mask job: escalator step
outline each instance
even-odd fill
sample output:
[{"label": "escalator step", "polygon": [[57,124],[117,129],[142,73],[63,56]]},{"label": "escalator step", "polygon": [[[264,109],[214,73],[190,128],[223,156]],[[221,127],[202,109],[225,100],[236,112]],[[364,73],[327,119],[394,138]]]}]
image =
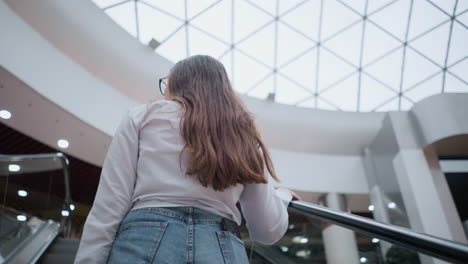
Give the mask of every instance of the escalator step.
[{"label": "escalator step", "polygon": [[56,241],[49,247],[48,252],[53,253],[76,253],[78,250],[79,245],[79,241],[67,242],[60,241]]},{"label": "escalator step", "polygon": [[46,254],[42,259],[41,264],[69,264],[67,263],[73,264],[76,254],[56,253],[52,253],[50,254]]},{"label": "escalator step", "polygon": [[67,245],[53,244],[48,250],[49,253],[76,253],[78,250],[79,245]]}]

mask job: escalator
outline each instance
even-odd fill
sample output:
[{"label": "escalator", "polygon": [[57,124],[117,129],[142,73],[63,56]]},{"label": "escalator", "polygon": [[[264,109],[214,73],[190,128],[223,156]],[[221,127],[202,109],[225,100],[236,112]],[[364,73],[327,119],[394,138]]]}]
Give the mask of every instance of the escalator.
[{"label": "escalator", "polygon": [[[329,228],[333,224],[348,232],[352,230],[367,235],[372,240],[387,243],[387,246],[377,246],[373,252],[360,251],[357,259],[350,259],[346,263],[380,263],[384,264],[401,263],[468,263],[468,246],[428,235],[417,233],[407,229],[378,222],[362,217],[303,202],[292,202],[289,209],[291,217],[306,220],[308,224]],[[318,234],[313,230],[297,235],[292,227],[281,241],[270,246],[252,242],[247,237],[244,241],[251,264],[271,264],[290,263],[294,264],[307,263],[330,263],[325,252],[325,248],[318,238],[313,237]],[[59,224],[49,220],[38,223],[35,231],[22,236],[23,240],[28,240],[28,245],[23,243],[13,256],[24,256],[20,258],[9,258],[7,263],[38,263],[43,264],[72,263],[78,249],[79,240],[71,240],[62,238],[57,235]],[[293,233],[292,241],[296,241],[296,246],[286,246],[283,240],[289,240],[288,233]],[[35,256],[28,261],[25,261],[25,255]],[[386,256],[382,256],[382,250],[386,247]],[[292,219],[291,223],[298,224],[297,219]],[[347,252],[345,248],[339,248],[340,252]],[[42,241],[38,245],[34,245],[36,241]],[[340,254],[337,250],[336,254]]]},{"label": "escalator", "polygon": [[[284,237],[273,245],[265,245],[249,240],[245,223],[241,228],[248,257],[251,264],[280,264],[287,263],[298,264],[307,263],[326,264],[356,263],[389,264],[468,263],[468,245],[462,244],[432,236],[415,232],[409,229],[377,222],[368,217],[347,213],[300,201],[292,201],[289,206],[289,227]],[[68,173],[68,162],[62,154],[49,154],[12,156],[0,155],[0,162],[20,164],[25,171],[60,169],[62,181],[59,185],[64,195],[54,198],[51,191],[51,180],[38,181],[39,186],[48,185],[49,189],[34,191],[31,186],[34,182],[29,175],[5,175],[0,174],[0,195],[3,199],[0,215],[0,263],[37,263],[42,264],[73,263],[80,241],[70,235],[72,211]],[[25,181],[29,185],[28,202],[18,195]]]}]

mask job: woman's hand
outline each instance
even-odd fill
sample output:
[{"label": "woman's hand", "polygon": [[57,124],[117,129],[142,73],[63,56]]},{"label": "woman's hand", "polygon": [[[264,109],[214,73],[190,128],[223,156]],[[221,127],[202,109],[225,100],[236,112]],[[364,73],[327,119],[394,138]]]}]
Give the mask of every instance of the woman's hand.
[{"label": "woman's hand", "polygon": [[285,188],[278,188],[277,191],[286,192],[291,194],[292,196],[292,200],[302,200],[299,195],[298,195],[290,190]]}]

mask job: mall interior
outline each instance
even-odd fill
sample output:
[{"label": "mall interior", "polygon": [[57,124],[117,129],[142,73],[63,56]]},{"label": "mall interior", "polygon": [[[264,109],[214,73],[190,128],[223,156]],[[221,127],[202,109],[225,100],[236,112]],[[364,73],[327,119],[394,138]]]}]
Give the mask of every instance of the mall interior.
[{"label": "mall interior", "polygon": [[0,222],[0,263],[73,263],[86,219],[93,205],[103,163],[119,123],[129,108],[163,99],[158,84],[177,61],[196,54],[210,55],[223,63],[234,89],[253,115],[261,135],[271,154],[276,172],[281,181],[276,186],[291,189],[302,198],[289,204],[289,226],[285,235],[272,246],[250,240],[245,223],[241,226],[242,238],[250,263],[468,263],[468,0],[135,0],[93,0],[71,1],[49,0],[0,0]]}]

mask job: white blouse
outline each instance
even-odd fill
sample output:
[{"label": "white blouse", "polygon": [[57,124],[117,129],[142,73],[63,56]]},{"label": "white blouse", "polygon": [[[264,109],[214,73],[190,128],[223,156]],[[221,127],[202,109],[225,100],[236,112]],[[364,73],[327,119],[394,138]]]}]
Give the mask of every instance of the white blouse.
[{"label": "white blouse", "polygon": [[189,157],[187,152],[182,153],[179,167],[179,155],[185,143],[180,134],[179,125],[182,107],[176,102],[169,100],[162,100],[131,107],[123,118],[112,140],[105,158],[95,199],[84,226],[81,240],[74,264],[89,263],[105,263],[113,243],[116,232],[122,220],[130,210],[145,207],[168,207],[191,206],[206,210],[231,219],[240,225],[242,217],[235,204],[239,201],[251,239],[266,244],[273,244],[283,236],[288,226],[287,204],[293,199],[289,193],[274,191],[272,176],[268,174],[268,184],[257,184],[237,185],[221,191],[216,191],[209,186],[205,188],[196,178],[185,175]]}]

